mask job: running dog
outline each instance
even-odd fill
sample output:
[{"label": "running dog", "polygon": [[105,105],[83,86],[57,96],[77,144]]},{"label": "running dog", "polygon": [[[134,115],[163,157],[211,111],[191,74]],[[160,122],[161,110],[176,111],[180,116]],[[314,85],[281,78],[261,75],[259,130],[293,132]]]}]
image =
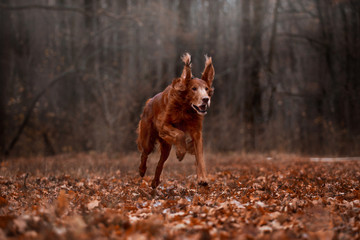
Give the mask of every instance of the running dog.
[{"label": "running dog", "polygon": [[151,186],[155,189],[160,183],[160,176],[165,162],[169,155],[172,145],[176,146],[176,156],[180,162],[184,157],[186,152],[195,155],[198,183],[203,186],[207,185],[207,179],[203,151],[202,127],[204,115],[207,113],[214,90],[212,86],[215,73],[211,57],[205,56],[205,67],[200,79],[192,76],[192,70],[191,57],[189,53],[185,53],[182,57],[184,64],[183,72],[180,77],[173,80],[171,84],[162,92],[147,100],[138,127],[138,137],[137,142],[138,148],[141,153],[141,161],[139,171],[141,178],[145,175],[148,156],[154,149],[156,142],[160,143],[160,148],[161,154]]}]

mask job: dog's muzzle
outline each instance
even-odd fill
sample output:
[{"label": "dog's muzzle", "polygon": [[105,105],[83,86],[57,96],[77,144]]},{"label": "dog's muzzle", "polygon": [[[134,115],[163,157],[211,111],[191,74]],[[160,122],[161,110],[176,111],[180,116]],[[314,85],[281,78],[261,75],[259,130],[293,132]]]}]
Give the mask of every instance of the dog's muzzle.
[{"label": "dog's muzzle", "polygon": [[193,104],[192,105],[193,108],[198,114],[203,115],[207,114],[208,106],[208,104],[202,104],[198,106],[197,106]]}]

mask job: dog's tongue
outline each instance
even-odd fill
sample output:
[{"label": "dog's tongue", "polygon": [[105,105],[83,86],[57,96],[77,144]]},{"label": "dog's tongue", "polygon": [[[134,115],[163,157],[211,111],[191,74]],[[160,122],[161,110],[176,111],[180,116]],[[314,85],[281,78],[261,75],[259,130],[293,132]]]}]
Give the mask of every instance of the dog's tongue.
[{"label": "dog's tongue", "polygon": [[207,106],[206,105],[202,105],[198,108],[202,111],[206,111],[207,110]]}]

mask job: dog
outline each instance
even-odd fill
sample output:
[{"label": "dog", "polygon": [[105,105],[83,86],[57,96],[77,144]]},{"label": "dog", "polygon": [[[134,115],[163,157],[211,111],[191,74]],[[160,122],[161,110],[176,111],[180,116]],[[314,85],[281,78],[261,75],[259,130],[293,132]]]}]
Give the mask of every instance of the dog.
[{"label": "dog", "polygon": [[208,185],[203,152],[203,142],[202,131],[203,119],[210,106],[210,100],[214,92],[212,85],[215,73],[211,57],[205,56],[205,67],[200,79],[193,77],[192,70],[191,57],[189,53],[185,53],[181,58],[184,63],[184,67],[180,77],[174,79],[170,85],[162,92],[147,100],[143,111],[141,115],[137,131],[138,135],[137,142],[138,148],[141,153],[141,162],[139,168],[139,173],[142,178],[145,175],[148,156],[154,149],[156,142],[159,142],[161,154],[151,186],[155,189],[160,183],[160,176],[165,162],[169,155],[173,144],[176,148],[176,156],[180,162],[187,152],[195,156],[198,184],[204,186]]}]

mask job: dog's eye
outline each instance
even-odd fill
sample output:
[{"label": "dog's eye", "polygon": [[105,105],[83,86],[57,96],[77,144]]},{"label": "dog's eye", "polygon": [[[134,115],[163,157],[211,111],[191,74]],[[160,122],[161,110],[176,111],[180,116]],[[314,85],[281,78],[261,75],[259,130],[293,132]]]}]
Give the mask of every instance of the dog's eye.
[{"label": "dog's eye", "polygon": [[198,89],[195,87],[193,87],[192,90],[195,91]]},{"label": "dog's eye", "polygon": [[205,90],[208,91],[208,88],[206,86]]}]

